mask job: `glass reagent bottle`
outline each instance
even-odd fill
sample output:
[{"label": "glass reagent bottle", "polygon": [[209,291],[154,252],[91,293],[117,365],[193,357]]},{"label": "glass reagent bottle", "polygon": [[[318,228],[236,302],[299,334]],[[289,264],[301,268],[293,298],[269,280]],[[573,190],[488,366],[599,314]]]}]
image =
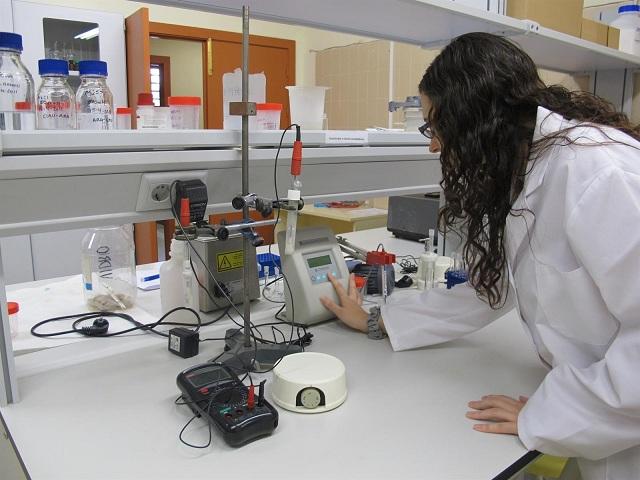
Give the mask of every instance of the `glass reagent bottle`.
[{"label": "glass reagent bottle", "polygon": [[0,32],[0,130],[10,131],[35,129],[34,92],[34,82],[30,73],[21,61],[20,55],[23,49],[21,35],[9,32]]},{"label": "glass reagent bottle", "polygon": [[43,80],[37,94],[37,128],[41,130],[67,130],[76,128],[76,113],[75,96],[67,81],[68,77],[68,64],[66,60],[44,59],[38,61],[39,73]]}]

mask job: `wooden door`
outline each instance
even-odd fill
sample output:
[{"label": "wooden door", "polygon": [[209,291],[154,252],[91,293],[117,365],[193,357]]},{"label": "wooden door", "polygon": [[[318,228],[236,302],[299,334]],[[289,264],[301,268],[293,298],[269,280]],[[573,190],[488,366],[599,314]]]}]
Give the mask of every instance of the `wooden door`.
[{"label": "wooden door", "polygon": [[[281,119],[281,126],[285,127],[290,124],[288,93],[285,87],[289,85],[295,85],[295,41],[256,36],[250,36],[249,59],[249,74],[264,72],[267,80],[266,85],[266,101],[283,104],[283,111]],[[208,124],[213,128],[223,128],[222,93],[222,77],[224,73],[232,72],[237,68],[241,68],[242,60],[242,38],[240,34],[218,31],[212,39],[210,47],[213,51],[207,55],[212,63],[211,75],[207,75],[208,105]]]},{"label": "wooden door", "polygon": [[[149,13],[148,8],[141,8],[125,19],[126,30],[125,34],[127,55],[127,84],[129,106],[136,110],[138,92],[151,92]],[[157,231],[156,222],[146,222],[134,224],[134,229],[136,260],[137,264],[153,263],[158,261],[157,248]],[[134,115],[132,119],[132,128],[136,128]]]},{"label": "wooden door", "polygon": [[[202,45],[204,98],[203,100],[205,127],[221,129],[223,125],[222,98],[222,75],[241,67],[242,59],[242,34],[154,22],[149,22],[149,8],[142,8],[126,19],[127,69],[129,106],[135,109],[137,104],[137,95],[141,92],[151,92],[150,65],[150,35],[166,38],[200,41]],[[264,72],[267,78],[266,91],[266,101],[280,103],[284,106],[280,125],[287,126],[290,122],[290,116],[286,86],[295,84],[295,41],[250,35],[250,73]],[[155,221],[135,224],[136,260],[138,264],[156,262],[158,258],[157,229]],[[263,232],[266,242],[274,241],[267,227]],[[165,234],[170,234],[173,226],[171,222],[165,222]],[[210,222],[216,221],[218,217],[210,216]]]}]

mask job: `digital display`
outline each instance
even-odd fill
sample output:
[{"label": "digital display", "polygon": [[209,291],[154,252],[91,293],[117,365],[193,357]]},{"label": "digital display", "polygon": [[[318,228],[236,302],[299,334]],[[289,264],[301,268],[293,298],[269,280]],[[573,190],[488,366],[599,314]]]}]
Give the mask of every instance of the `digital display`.
[{"label": "digital display", "polygon": [[307,262],[310,268],[315,268],[327,265],[329,265],[332,263],[331,256],[329,255],[322,255],[324,256],[309,258],[308,257]]},{"label": "digital display", "polygon": [[212,367],[210,368],[201,370],[187,375],[188,380],[192,383],[195,388],[199,388],[205,385],[231,379],[230,375],[223,369],[216,367]]}]

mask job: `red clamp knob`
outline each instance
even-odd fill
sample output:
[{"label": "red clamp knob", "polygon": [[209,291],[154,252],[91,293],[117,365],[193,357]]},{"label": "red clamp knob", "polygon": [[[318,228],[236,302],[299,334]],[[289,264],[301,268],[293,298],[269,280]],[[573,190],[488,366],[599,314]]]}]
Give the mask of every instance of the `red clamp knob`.
[{"label": "red clamp knob", "polygon": [[248,391],[247,407],[250,411],[254,408],[255,404],[255,395],[254,386],[255,385],[251,384]]}]

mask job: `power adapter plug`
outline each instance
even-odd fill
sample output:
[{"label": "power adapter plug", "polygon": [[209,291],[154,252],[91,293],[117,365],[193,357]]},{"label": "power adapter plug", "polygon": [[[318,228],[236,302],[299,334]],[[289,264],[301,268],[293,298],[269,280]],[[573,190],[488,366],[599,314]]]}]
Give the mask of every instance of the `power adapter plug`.
[{"label": "power adapter plug", "polygon": [[168,347],[169,351],[183,358],[189,358],[199,354],[199,333],[182,327],[171,328],[169,332],[168,343]]}]

